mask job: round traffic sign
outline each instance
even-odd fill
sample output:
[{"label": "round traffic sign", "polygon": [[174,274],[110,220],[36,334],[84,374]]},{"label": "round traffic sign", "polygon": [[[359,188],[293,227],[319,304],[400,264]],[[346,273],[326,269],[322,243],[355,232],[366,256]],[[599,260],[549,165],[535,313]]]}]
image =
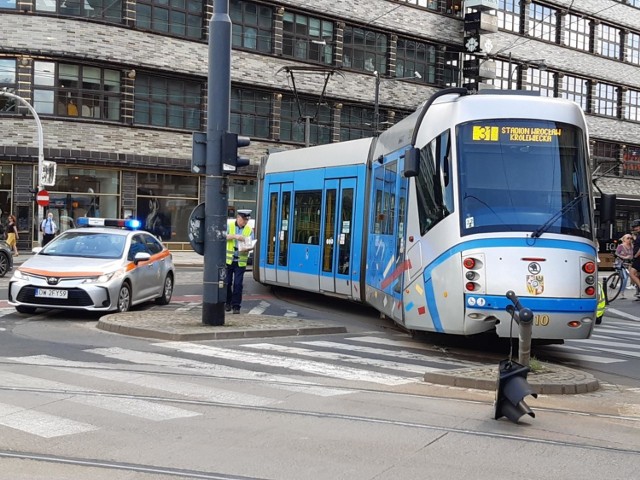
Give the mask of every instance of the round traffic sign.
[{"label": "round traffic sign", "polygon": [[50,197],[49,199],[49,194],[46,190],[42,190],[37,193],[36,200],[38,205],[41,206],[45,207],[49,205]]}]

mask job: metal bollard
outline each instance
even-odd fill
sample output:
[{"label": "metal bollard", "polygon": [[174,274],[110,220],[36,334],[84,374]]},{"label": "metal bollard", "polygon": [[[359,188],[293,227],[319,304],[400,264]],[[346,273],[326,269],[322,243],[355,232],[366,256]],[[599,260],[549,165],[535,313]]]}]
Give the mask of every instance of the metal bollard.
[{"label": "metal bollard", "polygon": [[507,305],[507,311],[511,313],[519,327],[519,336],[518,363],[528,367],[530,362],[531,350],[531,339],[533,320],[533,312],[528,308],[522,307],[516,294],[512,291],[508,291],[506,294],[507,298],[512,301],[514,305]]}]

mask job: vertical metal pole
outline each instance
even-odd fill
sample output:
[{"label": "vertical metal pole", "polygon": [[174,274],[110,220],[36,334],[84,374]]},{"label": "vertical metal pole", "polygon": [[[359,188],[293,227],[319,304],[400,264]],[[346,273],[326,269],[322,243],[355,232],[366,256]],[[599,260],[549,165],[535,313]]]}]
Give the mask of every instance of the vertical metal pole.
[{"label": "vertical metal pole", "polygon": [[379,95],[380,79],[378,71],[374,71],[375,83],[375,88],[374,111],[374,135],[377,136],[379,127]]},{"label": "vertical metal pole", "polygon": [[509,52],[508,71],[508,89],[511,90],[512,88],[512,74],[513,72],[511,71],[512,65],[512,54],[513,53]]},{"label": "vertical metal pole", "polygon": [[229,0],[215,0],[213,16],[210,21],[208,51],[208,94],[207,117],[207,143],[205,197],[204,270],[203,279],[203,304],[202,323],[209,325],[224,325],[225,317],[224,304],[226,300],[225,280],[226,276],[226,225],[228,202],[227,182],[222,172],[221,146],[223,133],[229,130],[231,43],[232,24],[228,13],[229,9]]},{"label": "vertical metal pole", "polygon": [[519,324],[519,341],[518,360],[520,364],[525,366],[529,366],[530,362],[531,348],[531,341],[533,318],[525,320],[521,318]]},{"label": "vertical metal pole", "polygon": [[310,145],[310,131],[311,125],[310,120],[311,122],[311,118],[310,116],[306,116],[304,117],[305,121],[305,147],[309,147]]}]

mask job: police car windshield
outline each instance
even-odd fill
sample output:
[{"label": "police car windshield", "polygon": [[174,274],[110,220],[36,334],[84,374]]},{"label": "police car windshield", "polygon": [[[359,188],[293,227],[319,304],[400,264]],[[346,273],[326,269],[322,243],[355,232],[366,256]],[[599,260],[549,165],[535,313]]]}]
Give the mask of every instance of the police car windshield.
[{"label": "police car windshield", "polygon": [[66,232],[48,244],[41,250],[40,254],[55,256],[96,258],[107,259],[116,259],[122,257],[127,236],[115,234],[95,232]]}]

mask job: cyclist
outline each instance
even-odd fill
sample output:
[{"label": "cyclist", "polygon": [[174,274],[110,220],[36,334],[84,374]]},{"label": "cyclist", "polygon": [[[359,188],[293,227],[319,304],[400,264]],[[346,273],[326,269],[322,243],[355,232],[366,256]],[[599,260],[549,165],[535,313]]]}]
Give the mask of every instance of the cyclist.
[{"label": "cyclist", "polygon": [[[640,288],[640,279],[639,275],[640,269],[640,219],[635,219],[631,224],[632,232],[635,237],[633,245],[633,257],[631,267],[629,271],[630,277],[634,285]],[[636,293],[636,297],[640,298],[640,293]]]},{"label": "cyclist", "polygon": [[[625,298],[625,291],[628,282],[629,274],[627,267],[633,258],[633,242],[632,244],[633,237],[629,234],[625,234],[620,240],[620,242],[616,249],[614,267],[618,272],[622,281],[620,298]],[[630,288],[634,288],[632,285]]]}]

